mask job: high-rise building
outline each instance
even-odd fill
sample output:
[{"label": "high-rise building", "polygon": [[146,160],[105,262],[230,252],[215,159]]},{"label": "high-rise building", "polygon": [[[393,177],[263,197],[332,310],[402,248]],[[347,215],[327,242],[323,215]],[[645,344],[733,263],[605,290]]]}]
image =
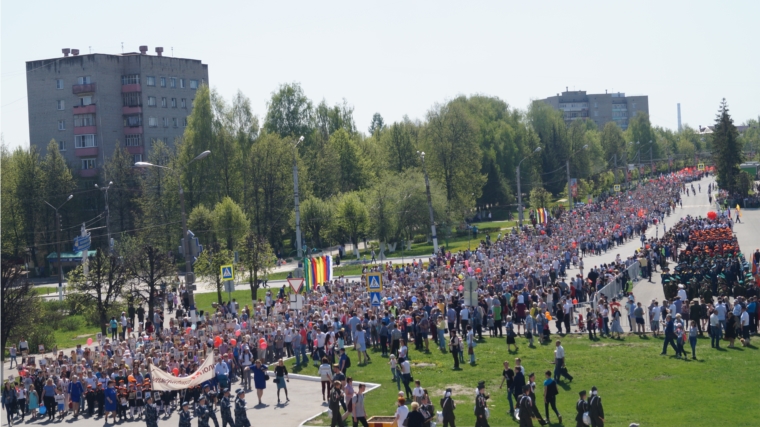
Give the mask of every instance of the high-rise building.
[{"label": "high-rise building", "polygon": [[154,141],[161,140],[170,145],[184,133],[198,87],[208,83],[208,66],[199,60],[163,56],[163,48],[155,47],[156,55],[147,55],[148,46],[140,46],[140,52],[119,54],[80,54],[78,49],[62,49],[64,57],[26,62],[30,144],[39,148],[44,155],[50,140],[56,140],[60,151],[81,177],[96,176],[107,158],[112,155],[118,143],[126,148],[135,162],[145,160]]},{"label": "high-rise building", "polygon": [[634,117],[636,113],[643,112],[648,114],[648,96],[627,96],[621,92],[598,94],[588,94],[584,91],[570,91],[566,89],[566,91],[542,100],[556,109],[563,111],[565,121],[567,125],[574,120],[587,118],[593,120],[601,130],[607,122],[615,122],[623,130],[627,129],[630,118]]}]

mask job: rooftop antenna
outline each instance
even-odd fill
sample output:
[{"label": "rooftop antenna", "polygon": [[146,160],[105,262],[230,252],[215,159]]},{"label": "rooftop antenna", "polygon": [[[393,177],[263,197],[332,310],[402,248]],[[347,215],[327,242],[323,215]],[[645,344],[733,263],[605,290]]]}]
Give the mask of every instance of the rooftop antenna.
[{"label": "rooftop antenna", "polygon": [[172,58],[173,56],[174,58],[173,47],[171,47],[172,54]]},{"label": "rooftop antenna", "polygon": [[124,53],[123,42],[121,42],[121,47],[122,53]]},{"label": "rooftop antenna", "polygon": [[92,51],[92,46],[89,46],[89,52],[91,55]]}]

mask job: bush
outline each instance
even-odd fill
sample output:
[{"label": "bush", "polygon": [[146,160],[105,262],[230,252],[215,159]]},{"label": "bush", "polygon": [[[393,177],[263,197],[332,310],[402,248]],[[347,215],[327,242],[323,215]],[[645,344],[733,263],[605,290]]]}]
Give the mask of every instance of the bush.
[{"label": "bush", "polygon": [[28,338],[31,353],[37,353],[37,350],[40,344],[44,345],[46,352],[50,352],[56,344],[55,336],[51,329],[45,324],[38,324],[31,333]]},{"label": "bush", "polygon": [[58,323],[59,327],[66,331],[74,331],[80,328],[82,323],[80,318],[75,316],[68,316],[63,319]]}]

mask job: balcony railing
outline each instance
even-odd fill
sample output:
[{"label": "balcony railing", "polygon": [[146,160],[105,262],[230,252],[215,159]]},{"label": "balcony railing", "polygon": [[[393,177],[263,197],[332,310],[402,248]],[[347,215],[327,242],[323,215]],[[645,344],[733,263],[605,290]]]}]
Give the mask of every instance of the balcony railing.
[{"label": "balcony railing", "polygon": [[75,115],[80,114],[92,114],[96,113],[96,105],[94,104],[88,104],[90,105],[82,106],[74,106],[73,108],[73,112]]},{"label": "balcony railing", "polygon": [[96,83],[91,83],[87,84],[77,84],[72,86],[72,94],[92,93],[96,92]]}]

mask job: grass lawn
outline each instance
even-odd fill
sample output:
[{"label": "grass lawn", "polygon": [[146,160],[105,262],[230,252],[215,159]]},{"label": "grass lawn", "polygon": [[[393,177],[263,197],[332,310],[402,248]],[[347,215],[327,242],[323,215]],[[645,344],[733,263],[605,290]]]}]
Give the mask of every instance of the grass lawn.
[{"label": "grass lawn", "polygon": [[[757,414],[749,409],[757,404],[756,384],[760,381],[760,371],[757,367],[757,347],[715,350],[710,348],[709,338],[698,339],[697,361],[676,359],[671,348],[668,356],[660,356],[662,339],[628,336],[621,340],[603,339],[591,342],[586,336],[568,336],[561,339],[566,352],[569,372],[574,378],[573,382],[561,381],[557,405],[566,426],[575,425],[575,404],[580,390],[597,386],[604,405],[606,426],[628,426],[632,421],[647,426],[714,426],[726,421],[731,426],[758,426]],[[460,370],[454,372],[451,354],[442,354],[432,346],[429,355],[411,349],[412,374],[431,395],[437,412],[443,392],[449,387],[453,389],[456,408],[457,425],[474,426],[474,391],[479,380],[485,381],[491,415],[490,426],[515,426],[519,424],[508,415],[509,406],[504,389],[499,390],[503,361],[508,360],[513,368],[515,357],[520,357],[528,371],[536,373],[537,395],[542,400],[544,372],[553,369],[553,344],[529,348],[525,339],[518,337],[519,352],[507,352],[504,339],[487,339],[476,348],[477,365],[462,364]],[[396,385],[392,382],[387,360],[378,353],[371,353],[372,363],[359,367],[356,355],[351,349],[352,368],[348,369],[355,382],[364,381],[383,384],[380,388],[368,394],[365,404],[369,415],[392,415],[395,411]],[[329,425],[330,419],[323,414],[308,425]],[[316,376],[316,368],[310,365],[301,372]],[[558,423],[555,414],[551,411],[551,422]],[[544,418],[543,403],[540,399],[539,407]]]}]

